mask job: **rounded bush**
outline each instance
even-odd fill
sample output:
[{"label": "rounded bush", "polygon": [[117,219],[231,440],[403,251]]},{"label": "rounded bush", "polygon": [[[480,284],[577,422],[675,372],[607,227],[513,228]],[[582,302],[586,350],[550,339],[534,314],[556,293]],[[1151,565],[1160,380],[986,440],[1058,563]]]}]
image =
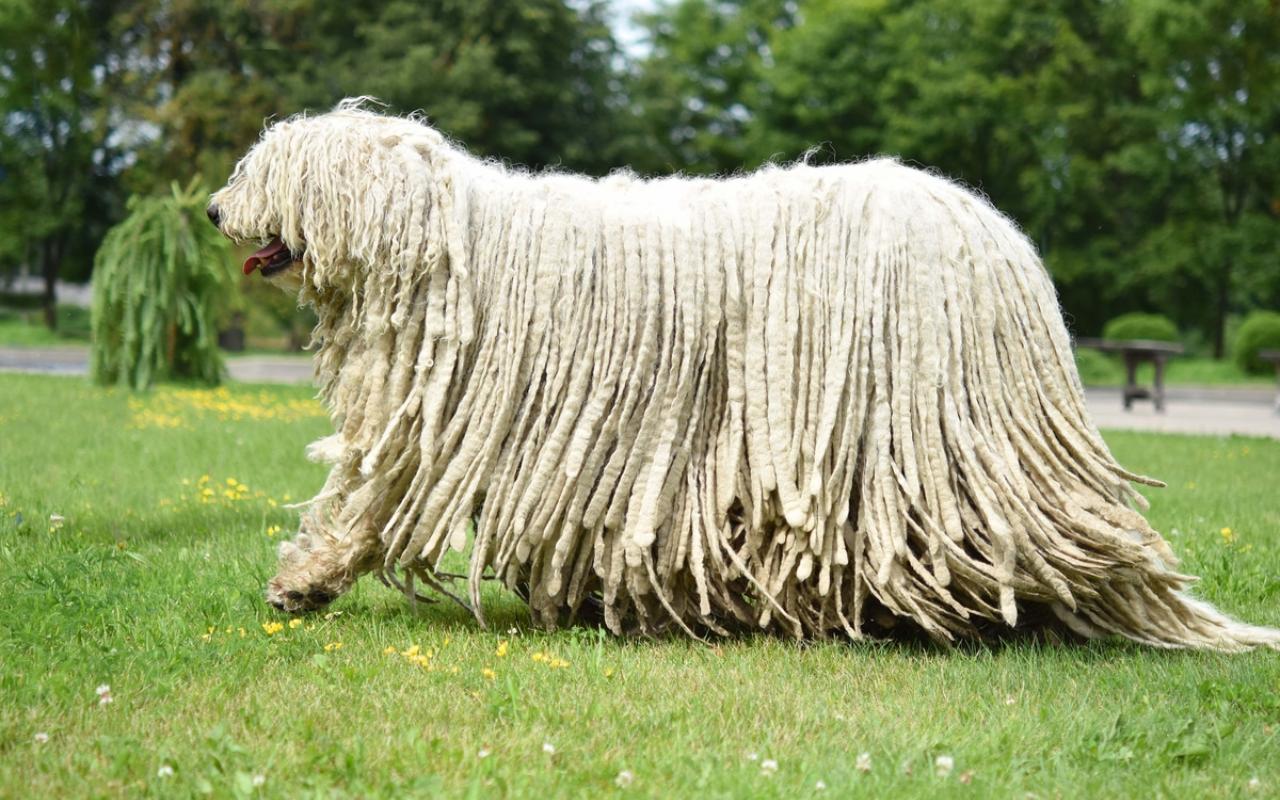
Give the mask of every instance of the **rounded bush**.
[{"label": "rounded bush", "polygon": [[1259,359],[1259,351],[1280,350],[1280,313],[1272,311],[1256,311],[1249,314],[1237,330],[1233,350],[1233,359],[1242,370],[1249,373],[1264,374],[1272,370],[1274,366]]},{"label": "rounded bush", "polygon": [[1137,312],[1122,315],[1113,319],[1106,324],[1103,331],[1103,338],[1110,340],[1147,340],[1165,342],[1176,342],[1178,338],[1178,330],[1173,321],[1162,315]]}]

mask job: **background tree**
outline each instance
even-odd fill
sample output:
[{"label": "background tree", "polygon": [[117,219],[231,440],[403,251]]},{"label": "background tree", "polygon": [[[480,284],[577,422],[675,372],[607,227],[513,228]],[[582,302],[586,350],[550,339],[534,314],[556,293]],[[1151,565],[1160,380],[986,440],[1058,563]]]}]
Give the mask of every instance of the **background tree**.
[{"label": "background tree", "polygon": [[614,124],[622,91],[613,65],[618,53],[599,0],[572,7],[562,0],[435,0],[428,2],[277,0],[251,4],[179,0],[170,3],[138,2],[117,18],[117,27],[142,57],[135,60],[133,115],[155,125],[159,134],[143,152],[132,183],[144,187],[196,169],[216,183],[261,131],[263,121],[307,110],[326,111],[345,96],[369,95],[380,99],[392,113],[423,112],[437,126],[476,152],[535,167],[560,165],[597,174],[625,160]]},{"label": "background tree", "polygon": [[93,251],[102,235],[119,213],[120,196],[114,191],[114,178],[122,164],[122,155],[112,138],[119,124],[106,100],[113,88],[118,58],[116,43],[97,22],[111,17],[116,5],[109,0],[11,0],[0,7],[0,224],[0,262],[8,273],[24,264],[34,266],[43,279],[45,319],[51,329],[56,325],[56,282],[59,277],[87,279]]},{"label": "background tree", "polygon": [[150,193],[197,173],[217,184],[270,117],[327,109],[345,95],[379,96],[393,113],[423,111],[434,125],[475,152],[538,168],[556,166],[598,174],[625,163],[643,174],[736,172],[775,159],[846,160],[884,152],[939,171],[983,191],[1034,238],[1054,276],[1068,320],[1079,334],[1097,334],[1106,320],[1128,311],[1162,311],[1172,316],[1193,344],[1198,337],[1221,353],[1231,320],[1252,309],[1280,305],[1280,5],[1266,0],[672,0],[641,16],[645,46],[622,53],[606,21],[609,0],[348,0],[342,3],[301,0],[8,0],[0,12],[0,272],[33,265],[46,277],[50,309],[54,277],[87,277],[93,248],[122,212],[127,191]]},{"label": "background tree", "polygon": [[682,0],[639,19],[648,32],[649,52],[633,69],[630,85],[633,121],[640,135],[629,163],[641,172],[660,173],[679,171],[694,174],[728,173],[757,165],[765,156],[746,138],[767,99],[761,72],[772,61],[771,40],[794,23],[798,5],[767,0],[726,0],[712,3],[701,0]]},{"label": "background tree", "polygon": [[1151,221],[1144,241],[1143,262],[1159,276],[1180,278],[1176,291],[1162,292],[1160,299],[1211,332],[1214,357],[1224,356],[1227,316],[1267,296],[1274,299],[1280,271],[1277,247],[1280,181],[1280,6],[1270,0],[1144,0],[1134,3],[1129,23],[1130,40],[1143,65],[1142,82],[1159,147],[1166,153],[1165,169],[1172,175],[1169,203]]},{"label": "background tree", "polygon": [[1131,310],[1166,310],[1185,327],[1206,333],[1220,356],[1230,315],[1280,300],[1277,151],[1280,146],[1280,7],[1269,0],[1134,0],[1118,3],[1101,0],[805,0],[776,22],[750,2],[711,3],[685,0],[646,18],[653,51],[637,68],[635,104],[656,122],[655,148],[675,170],[723,172],[773,159],[795,159],[817,144],[811,160],[847,160],[885,152],[958,179],[986,194],[1034,238],[1055,278],[1069,321],[1078,333],[1097,335],[1106,319]]}]

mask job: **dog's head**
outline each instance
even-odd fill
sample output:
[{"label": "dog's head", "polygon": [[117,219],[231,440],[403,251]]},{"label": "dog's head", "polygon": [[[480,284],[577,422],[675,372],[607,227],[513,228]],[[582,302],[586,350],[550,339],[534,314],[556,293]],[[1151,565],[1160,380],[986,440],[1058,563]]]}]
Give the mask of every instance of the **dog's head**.
[{"label": "dog's head", "polygon": [[256,271],[284,289],[297,291],[307,286],[319,292],[351,288],[368,269],[392,267],[406,259],[422,257],[431,204],[428,180],[432,158],[444,139],[418,120],[379,115],[363,109],[361,100],[342,102],[333,112],[317,116],[298,116],[268,126],[261,138],[237,164],[227,184],[213,195],[207,211],[211,221],[236,244],[262,245],[243,263],[246,276]]}]

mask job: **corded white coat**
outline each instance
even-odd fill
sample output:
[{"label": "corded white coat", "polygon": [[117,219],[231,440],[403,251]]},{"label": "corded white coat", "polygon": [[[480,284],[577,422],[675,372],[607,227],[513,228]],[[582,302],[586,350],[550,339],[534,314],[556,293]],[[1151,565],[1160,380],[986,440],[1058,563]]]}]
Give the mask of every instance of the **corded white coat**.
[{"label": "corded white coat", "polygon": [[556,626],[590,603],[615,632],[679,627],[692,632],[767,628],[800,636],[863,635],[905,618],[943,641],[1032,620],[1056,620],[1084,636],[1117,634],[1150,644],[1236,650],[1279,641],[1276,631],[1242,625],[1189,597],[1167,544],[1132,506],[1143,502],[1129,482],[1156,483],[1119,467],[1089,418],[1053,287],[1031,243],[986,201],[946,180],[886,159],[833,166],[774,166],[729,179],[582,177],[522,172],[472,158],[419,120],[379,116],[349,103],[326,115],[273,125],[214,199],[233,239],[280,236],[301,258],[300,299],[316,306],[317,379],[338,430],[313,450],[334,463],[326,485],[310,505],[299,540],[283,549],[281,580],[294,572],[344,588],[362,572],[403,570],[441,588],[440,564],[450,550],[467,553],[470,606],[481,620],[480,586],[489,574],[523,593],[540,622]]}]

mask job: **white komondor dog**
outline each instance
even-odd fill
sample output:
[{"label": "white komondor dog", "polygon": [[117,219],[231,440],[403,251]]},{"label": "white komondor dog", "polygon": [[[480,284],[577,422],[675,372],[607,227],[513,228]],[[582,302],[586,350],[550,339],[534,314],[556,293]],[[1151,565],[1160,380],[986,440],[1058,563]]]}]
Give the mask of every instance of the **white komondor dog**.
[{"label": "white komondor dog", "polygon": [[213,198],[209,216],[236,242],[266,242],[244,265],[316,307],[317,380],[337,430],[311,449],[334,466],[268,586],[268,602],[291,613],[324,606],[370,571],[413,593],[413,579],[448,594],[441,562],[452,549],[470,554],[464,602],[482,622],[481,583],[490,576],[523,594],[540,624],[553,627],[590,611],[615,632],[775,630],[803,638],[842,633],[856,639],[906,620],[940,640],[1050,623],[1089,637],[1116,634],[1156,646],[1237,650],[1280,643],[1280,632],[1239,623],[1185,594],[1188,583],[1165,542],[1131,506],[1143,502],[1129,482],[1159,485],[1118,466],[1088,416],[1052,283],[1027,238],[985,201],[944,179],[885,160],[824,167],[771,167],[729,180],[522,173],[472,157],[419,120],[379,116],[350,101],[331,113],[273,124]]}]

